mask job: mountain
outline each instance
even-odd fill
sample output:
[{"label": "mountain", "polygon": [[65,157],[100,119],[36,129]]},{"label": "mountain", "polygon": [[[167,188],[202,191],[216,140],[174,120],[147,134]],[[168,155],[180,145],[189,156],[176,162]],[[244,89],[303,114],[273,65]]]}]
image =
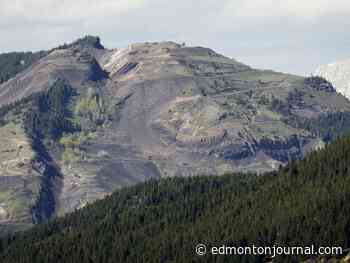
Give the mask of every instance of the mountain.
[{"label": "mountain", "polygon": [[316,70],[314,74],[318,76],[320,76],[326,79],[332,83],[335,87],[337,91],[345,96],[345,97],[350,98],[350,59],[346,59],[341,61],[321,66]]},{"label": "mountain", "polygon": [[[1,262],[148,262],[348,262],[348,257],[343,260],[350,245],[350,175],[350,137],[346,136],[328,145],[324,149],[312,153],[301,161],[293,161],[285,168],[259,176],[254,175],[234,174],[217,177],[163,178],[116,191],[105,199],[44,225],[39,225],[28,231],[3,239],[0,246],[0,258]],[[278,256],[273,259],[267,256],[210,255],[209,250],[212,246],[253,246],[313,246],[317,248],[323,246],[343,247],[343,254],[337,261],[334,255],[314,261],[318,256],[310,255]],[[201,243],[206,244],[208,253],[204,256],[195,256],[195,246]]]},{"label": "mountain", "polygon": [[39,223],[82,207],[88,203],[104,197],[119,188],[136,184],[152,178],[203,175],[219,175],[235,172],[262,172],[274,170],[292,160],[303,158],[310,151],[321,148],[336,137],[350,129],[350,102],[336,91],[330,83],[319,77],[305,78],[293,75],[255,69],[203,47],[188,47],[171,42],[144,43],[134,44],[124,49],[105,50],[98,37],[87,36],[72,43],[55,48],[4,83],[0,85],[0,181],[0,224],[3,230],[14,227],[22,228],[33,223]]}]

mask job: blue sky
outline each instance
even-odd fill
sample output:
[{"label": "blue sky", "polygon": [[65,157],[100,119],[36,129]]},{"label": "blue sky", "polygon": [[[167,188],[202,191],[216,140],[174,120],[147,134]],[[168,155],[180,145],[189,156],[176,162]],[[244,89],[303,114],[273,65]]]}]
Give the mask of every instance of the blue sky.
[{"label": "blue sky", "polygon": [[109,48],[124,47],[131,43],[136,42],[169,40],[186,43],[190,45],[209,47],[220,53],[255,67],[299,74],[303,75],[312,73],[318,65],[350,57],[350,1],[346,0],[223,0],[203,0],[199,1],[183,0],[170,1],[162,0],[71,0],[0,0],[0,52],[48,49],[88,34],[100,36],[104,45]]}]

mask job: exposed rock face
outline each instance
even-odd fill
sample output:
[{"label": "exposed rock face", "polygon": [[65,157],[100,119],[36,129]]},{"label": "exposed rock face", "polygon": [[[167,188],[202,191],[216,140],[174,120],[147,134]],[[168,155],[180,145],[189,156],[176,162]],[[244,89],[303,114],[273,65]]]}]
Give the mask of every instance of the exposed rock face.
[{"label": "exposed rock face", "polygon": [[27,221],[31,221],[31,207],[34,206],[36,199],[39,195],[40,188],[41,174],[38,170],[32,168],[32,161],[34,158],[34,152],[29,141],[21,127],[15,124],[9,124],[0,128],[0,142],[1,146],[0,159],[0,195],[1,199],[0,204],[0,223],[14,220]]},{"label": "exposed rock face", "polygon": [[[64,135],[54,148],[52,143],[43,141],[48,158],[40,158],[44,169],[36,169],[32,164],[19,172],[14,168],[0,171],[1,181],[13,174],[6,189],[21,189],[11,192],[11,200],[26,200],[21,207],[23,215],[11,212],[8,195],[0,195],[0,220],[19,221],[41,220],[53,214],[64,214],[102,197],[121,187],[164,176],[217,175],[234,171],[247,171],[262,172],[278,168],[289,160],[301,158],[310,150],[322,147],[323,142],[321,137],[301,126],[297,119],[317,119],[321,114],[350,111],[350,102],[325,83],[296,76],[268,71],[257,70],[203,47],[184,47],[172,42],[134,44],[119,50],[105,50],[97,38],[88,41],[78,42],[55,49],[28,69],[0,86],[0,104],[4,105],[18,100],[36,92],[46,90],[55,78],[65,79],[78,93],[69,103],[70,118],[81,128],[76,133]],[[6,116],[7,124],[17,118],[12,114]],[[10,134],[6,125],[0,128]],[[53,205],[45,207],[45,200]],[[28,154],[28,159],[38,159]],[[29,191],[28,185],[37,189]],[[7,161],[5,154],[0,161]],[[36,152],[30,146],[28,151]]]},{"label": "exposed rock face", "polygon": [[350,59],[345,60],[334,63],[332,63],[325,65],[321,66],[316,70],[314,74],[318,76],[320,76],[326,79],[332,83],[335,87],[338,92],[342,94],[348,98],[350,98]]}]

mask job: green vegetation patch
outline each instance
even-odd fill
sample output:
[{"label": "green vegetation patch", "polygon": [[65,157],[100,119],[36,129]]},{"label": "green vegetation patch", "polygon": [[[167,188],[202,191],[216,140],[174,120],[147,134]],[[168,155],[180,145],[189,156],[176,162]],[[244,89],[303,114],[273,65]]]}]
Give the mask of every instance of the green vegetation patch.
[{"label": "green vegetation patch", "polygon": [[91,129],[101,125],[108,119],[108,109],[106,104],[102,96],[91,88],[87,90],[87,94],[83,96],[76,102],[74,111],[76,120],[79,124],[79,125],[83,126],[83,129]]},{"label": "green vegetation patch", "polygon": [[63,146],[64,150],[62,154],[62,160],[66,163],[72,163],[76,162],[81,161],[86,157],[86,153],[83,147],[84,144],[88,142],[88,140],[92,139],[96,139],[93,133],[79,132],[81,133],[67,134],[63,135],[60,140],[59,143]]}]

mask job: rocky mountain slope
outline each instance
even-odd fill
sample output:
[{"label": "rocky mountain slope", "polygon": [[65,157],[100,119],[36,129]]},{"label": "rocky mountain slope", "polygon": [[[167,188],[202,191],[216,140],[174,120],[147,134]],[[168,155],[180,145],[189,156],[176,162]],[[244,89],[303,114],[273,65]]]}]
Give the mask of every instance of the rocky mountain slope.
[{"label": "rocky mountain slope", "polygon": [[342,94],[348,98],[350,98],[350,58],[345,60],[321,66],[315,71],[315,75],[320,76],[326,79],[332,83],[338,92]]},{"label": "rocky mountain slope", "polygon": [[97,37],[87,37],[52,50],[45,56],[0,86],[0,133],[3,146],[0,153],[0,222],[4,229],[7,224],[41,222],[55,215],[61,215],[101,198],[118,188],[134,184],[152,178],[203,175],[219,175],[234,171],[245,172],[262,172],[275,169],[289,160],[302,158],[308,152],[323,146],[325,142],[350,127],[350,102],[335,91],[331,84],[320,78],[304,78],[292,75],[255,69],[202,47],[187,47],[171,42],[133,44],[124,49],[108,50],[103,47]]}]

